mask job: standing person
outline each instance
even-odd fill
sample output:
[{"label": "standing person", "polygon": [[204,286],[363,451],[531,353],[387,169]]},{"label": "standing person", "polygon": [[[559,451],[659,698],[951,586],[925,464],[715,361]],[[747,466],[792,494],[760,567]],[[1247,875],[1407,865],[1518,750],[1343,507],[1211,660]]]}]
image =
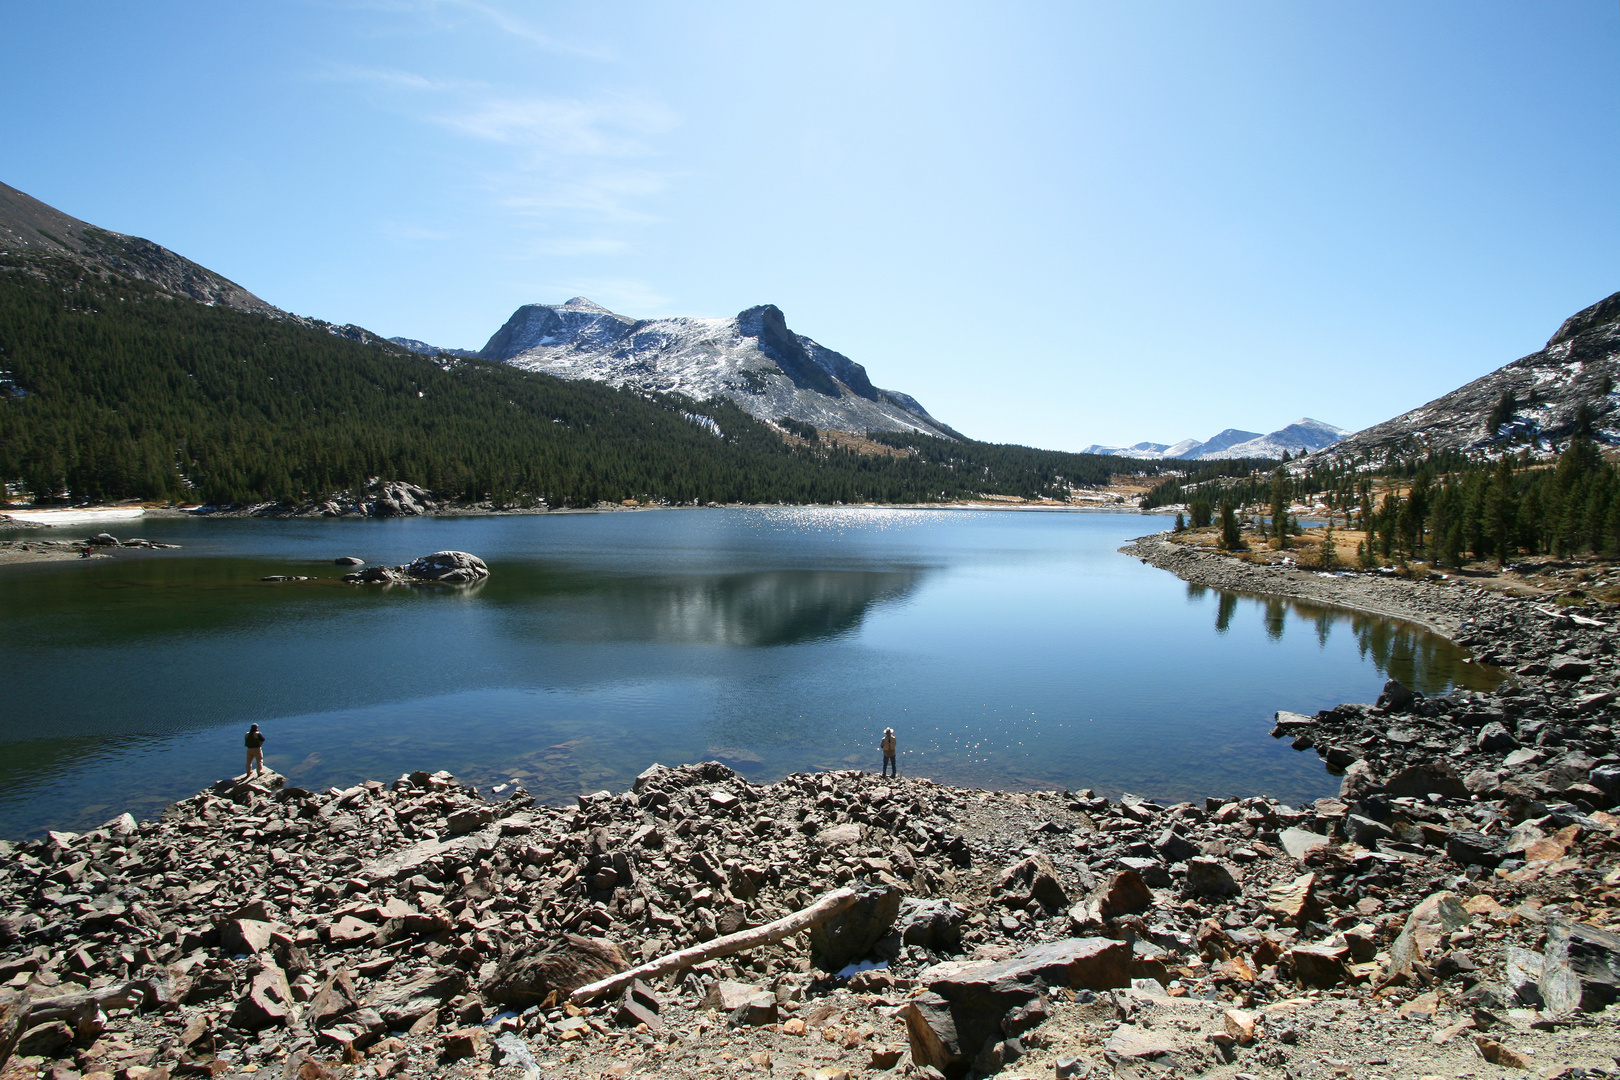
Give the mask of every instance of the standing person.
[{"label": "standing person", "polygon": [[244,775],[255,774],[263,771],[263,755],[262,748],[265,742],[265,736],[261,733],[257,724],[251,724],[245,736],[245,742],[247,758],[247,766]]},{"label": "standing person", "polygon": [[880,744],[883,755],[883,775],[887,776],[892,767],[894,776],[898,775],[896,756],[896,741],[894,729],[890,727],[885,729],[883,738]]}]

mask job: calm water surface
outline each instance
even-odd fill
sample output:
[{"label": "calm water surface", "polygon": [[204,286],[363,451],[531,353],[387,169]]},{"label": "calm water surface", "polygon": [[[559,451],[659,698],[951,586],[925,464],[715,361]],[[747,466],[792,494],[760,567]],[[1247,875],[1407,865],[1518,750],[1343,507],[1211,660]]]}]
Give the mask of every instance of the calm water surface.
[{"label": "calm water surface", "polygon": [[[1271,713],[1373,699],[1388,674],[1428,692],[1491,683],[1456,647],[1407,625],[1325,608],[1198,589],[1115,551],[1162,521],[1135,515],[785,508],[384,521],[142,521],[124,531],[184,545],[172,552],[118,551],[111,561],[0,567],[0,836],[93,826],[126,809],[143,817],[242,767],[241,731],[255,721],[267,732],[266,762],[306,786],[343,785],[419,768],[448,769],[482,789],[515,778],[547,801],[626,784],[648,764],[719,758],[762,782],[799,769],[878,767],[881,729],[898,729],[901,770],[971,787],[1092,787],[1171,799],[1264,793],[1299,802],[1337,791],[1317,757],[1270,739]],[[444,548],[472,551],[492,565],[492,578],[473,589],[346,587],[331,560],[346,554],[389,565]],[[308,583],[261,583],[265,574],[314,574]]]}]

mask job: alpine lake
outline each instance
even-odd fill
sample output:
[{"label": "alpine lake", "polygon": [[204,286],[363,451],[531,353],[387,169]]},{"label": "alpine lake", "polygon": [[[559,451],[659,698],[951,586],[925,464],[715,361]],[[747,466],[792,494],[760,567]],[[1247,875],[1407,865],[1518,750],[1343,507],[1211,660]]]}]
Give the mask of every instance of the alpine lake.
[{"label": "alpine lake", "polygon": [[[896,728],[901,772],[973,788],[1123,791],[1165,800],[1266,793],[1297,804],[1338,791],[1317,755],[1271,738],[1272,714],[1374,699],[1388,676],[1428,693],[1493,687],[1498,675],[1441,638],[1409,625],[1338,609],[1196,588],[1115,550],[1133,537],[1168,527],[1164,517],[1088,512],[786,507],[369,520],[139,519],[110,531],[181,545],[177,550],[115,549],[112,559],[0,566],[0,837],[92,828],[126,810],[142,818],[244,767],[243,731],[261,725],[267,764],[301,786],[323,788],[441,768],[491,794],[516,780],[546,803],[601,789],[624,790],[647,765],[716,759],[759,782],[810,769],[879,769],[882,729]],[[347,585],[337,556],[393,565],[443,549],[470,551],[489,563],[492,577],[472,587]],[[263,582],[267,575],[310,576],[310,581]],[[56,539],[85,533],[64,528],[39,533]]]}]

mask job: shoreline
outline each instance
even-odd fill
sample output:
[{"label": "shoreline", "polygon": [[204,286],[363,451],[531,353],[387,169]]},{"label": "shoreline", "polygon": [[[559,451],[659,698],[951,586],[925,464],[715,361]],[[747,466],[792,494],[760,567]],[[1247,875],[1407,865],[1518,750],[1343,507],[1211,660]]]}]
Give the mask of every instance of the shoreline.
[{"label": "shoreline", "polygon": [[1303,599],[1413,624],[1454,642],[1468,626],[1512,603],[1500,594],[1454,577],[1439,582],[1404,579],[1395,576],[1344,571],[1325,576],[1322,572],[1275,564],[1256,564],[1174,541],[1169,531],[1137,538],[1117,551],[1175,575],[1190,584],[1245,593]]},{"label": "shoreline", "polygon": [[[739,503],[696,505],[605,505],[590,507],[537,507],[505,508],[444,506],[417,513],[381,514],[346,511],[334,514],[312,511],[263,509],[255,507],[232,508],[205,512],[170,506],[147,507],[141,517],[124,520],[208,520],[212,519],[323,520],[384,520],[483,517],[535,516],[656,511],[684,511],[725,509],[832,510],[868,509],[885,510],[977,510],[1135,514],[1145,516],[1167,516],[1167,511],[1121,506],[1063,503],[1018,503],[958,500],[953,502],[812,504],[786,503]],[[84,528],[86,523],[58,524],[14,519],[0,508],[0,531]]]},{"label": "shoreline", "polygon": [[[1424,697],[1391,680],[1376,704],[1345,704],[1308,716],[1279,709],[1273,732],[1341,776],[1340,795],[1295,808],[1263,796],[1166,805],[1085,791],[985,791],[850,771],[798,774],[756,785],[719,763],[648,767],[627,791],[580,794],[575,807],[537,807],[521,788],[480,793],[439,772],[314,793],[271,775],[226,779],[144,823],[126,814],[93,831],[0,846],[0,1032],[10,1010],[26,1069],[159,1080],[172,1075],[534,1079],[542,1075],[707,1077],[733,1071],[788,1077],[1052,1075],[1311,1076],[1492,1076],[1531,1067],[1545,1077],[1612,1077],[1620,1040],[1620,910],[1620,770],[1612,723],[1620,685],[1614,606],[1566,609],[1465,585],[1256,565],[1190,549],[1156,533],[1119,549],[1197,585],[1310,600],[1422,625],[1513,674],[1501,690]],[[570,991],[607,973],[788,915],[846,884],[859,887],[858,910],[828,930],[679,969],[604,1003],[568,1004]],[[850,975],[844,964],[876,956],[880,966]]]}]

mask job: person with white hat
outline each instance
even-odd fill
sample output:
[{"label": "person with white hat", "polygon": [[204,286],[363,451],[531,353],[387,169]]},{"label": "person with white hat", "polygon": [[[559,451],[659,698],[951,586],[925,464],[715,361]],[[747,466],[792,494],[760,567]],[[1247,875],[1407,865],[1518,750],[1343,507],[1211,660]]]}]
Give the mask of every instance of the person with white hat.
[{"label": "person with white hat", "polygon": [[898,773],[896,758],[896,742],[895,733],[893,727],[887,727],[880,744],[883,754],[883,775],[889,775],[889,770],[893,768],[893,773],[896,777]]}]

